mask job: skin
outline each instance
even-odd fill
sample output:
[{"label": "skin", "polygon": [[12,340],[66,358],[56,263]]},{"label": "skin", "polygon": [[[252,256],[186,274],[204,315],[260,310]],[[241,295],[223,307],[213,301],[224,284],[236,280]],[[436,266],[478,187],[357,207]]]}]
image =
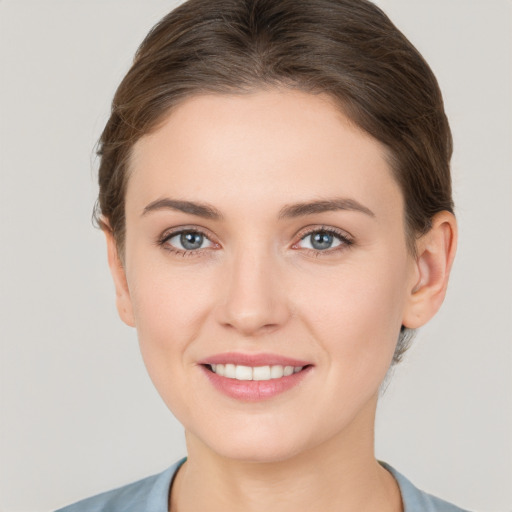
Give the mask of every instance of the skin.
[{"label": "skin", "polygon": [[[327,97],[288,90],[270,90],[241,95],[200,95],[183,101],[154,132],[140,139],[133,148],[126,200],[126,253],[119,255],[111,233],[106,231],[110,265],[116,287],[118,310],[123,321],[137,328],[142,354],[150,376],[163,399],[185,428],[189,456],[173,483],[169,509],[181,512],[197,510],[298,511],[364,510],[399,511],[403,508],[396,482],[375,460],[373,449],[375,413],[379,387],[390,365],[401,325],[416,329],[431,318],[442,303],[455,250],[456,226],[453,216],[445,211],[434,217],[432,231],[418,240],[416,257],[408,251],[404,228],[404,200],[387,164],[385,147],[349,122]],[[250,403],[227,397],[212,387],[198,361],[225,352],[277,354],[308,361],[314,366],[298,386],[270,399]],[[335,209],[283,217],[283,209],[291,205],[342,198],[364,209]],[[147,208],[163,198],[211,205],[220,218],[211,218],[166,207]],[[199,229],[207,237],[199,250],[184,251],[173,231]],[[312,247],[309,233],[329,228],[336,232],[333,248],[321,251]]]}]

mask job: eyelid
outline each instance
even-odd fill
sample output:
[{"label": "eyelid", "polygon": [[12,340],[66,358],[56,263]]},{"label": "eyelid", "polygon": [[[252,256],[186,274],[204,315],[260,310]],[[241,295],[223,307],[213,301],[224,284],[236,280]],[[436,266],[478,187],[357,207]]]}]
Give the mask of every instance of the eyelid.
[{"label": "eyelid", "polygon": [[[354,237],[346,231],[332,226],[320,225],[313,226],[309,226],[301,229],[296,236],[296,241],[291,245],[292,249],[301,249],[307,251],[312,251],[317,254],[326,254],[334,252],[338,250],[342,250],[354,244]],[[321,251],[307,248],[301,248],[297,246],[304,238],[318,232],[322,232],[330,234],[339,239],[342,243],[334,248]]]},{"label": "eyelid", "polygon": [[[167,229],[157,238],[156,243],[159,246],[173,253],[190,256],[196,255],[208,250],[220,248],[220,244],[216,241],[214,236],[205,228],[192,225],[188,226],[186,225]],[[179,248],[167,243],[170,239],[184,233],[196,233],[201,235],[209,241],[212,245],[212,246],[204,248],[189,250],[179,249]]]},{"label": "eyelid", "polygon": [[[216,241],[216,237],[207,229],[196,225],[186,225],[167,229],[157,238],[156,244],[171,252],[183,255],[191,256],[199,254],[205,251],[214,250],[221,248],[220,243]],[[327,254],[342,250],[354,244],[354,237],[346,231],[332,226],[322,225],[314,225],[302,228],[294,237],[295,241],[291,246],[292,249],[314,252],[316,255],[323,254]],[[206,248],[188,250],[180,249],[167,243],[168,240],[183,233],[197,233],[202,235],[214,245]],[[298,247],[298,245],[304,238],[318,232],[324,232],[332,235],[339,239],[342,243],[334,248],[319,250]]]}]

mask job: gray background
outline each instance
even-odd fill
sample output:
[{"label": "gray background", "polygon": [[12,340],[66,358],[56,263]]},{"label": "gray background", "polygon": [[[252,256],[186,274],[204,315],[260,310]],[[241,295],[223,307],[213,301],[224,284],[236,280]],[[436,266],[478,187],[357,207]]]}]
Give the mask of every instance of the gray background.
[{"label": "gray background", "polygon": [[[0,380],[0,511],[44,511],[163,469],[185,453],[182,430],[154,391],[139,356],[135,333],[118,321],[102,235],[91,227],[90,216],[96,192],[93,146],[106,120],[112,95],[145,33],[176,2],[132,0],[75,1],[0,0],[0,167],[0,279]],[[429,61],[443,89],[455,140],[453,173],[461,240],[449,292],[443,310],[420,334],[413,349],[397,371],[381,403],[377,423],[377,456],[395,466],[422,488],[468,508],[484,512],[512,510],[512,381],[511,377],[512,261],[512,99],[512,2],[505,0],[380,0],[380,4]]]}]

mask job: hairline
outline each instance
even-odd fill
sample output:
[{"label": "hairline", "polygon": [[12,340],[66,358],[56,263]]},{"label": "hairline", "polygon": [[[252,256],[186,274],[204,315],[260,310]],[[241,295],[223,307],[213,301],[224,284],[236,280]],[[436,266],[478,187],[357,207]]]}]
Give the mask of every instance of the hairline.
[{"label": "hairline", "polygon": [[[120,255],[124,261],[126,229],[126,197],[129,181],[134,171],[133,165],[134,151],[140,140],[158,131],[166,122],[173,113],[189,100],[199,97],[210,96],[249,95],[264,92],[276,91],[285,92],[294,90],[320,97],[338,111],[342,116],[342,120],[379,144],[383,152],[383,157],[387,164],[392,178],[398,186],[403,200],[403,226],[408,252],[416,258],[416,242],[425,232],[415,231],[408,217],[408,211],[402,186],[398,179],[397,164],[397,159],[392,150],[388,145],[374,136],[357,123],[350,114],[343,99],[325,90],[321,90],[319,86],[307,88],[298,81],[293,82],[261,80],[252,82],[252,85],[246,84],[215,86],[199,86],[176,98],[143,130],[135,137],[128,150],[123,165],[125,167],[123,175],[123,224],[119,233],[115,233],[116,244]],[[98,223],[102,229],[106,229],[103,216],[100,216]]]}]

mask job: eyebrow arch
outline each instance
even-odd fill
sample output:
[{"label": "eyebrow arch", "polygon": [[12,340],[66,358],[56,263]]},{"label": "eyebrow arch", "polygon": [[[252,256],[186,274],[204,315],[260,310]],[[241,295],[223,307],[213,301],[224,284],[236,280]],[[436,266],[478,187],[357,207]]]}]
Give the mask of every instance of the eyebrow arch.
[{"label": "eyebrow arch", "polygon": [[167,198],[162,198],[154,201],[147,205],[142,212],[142,216],[154,211],[170,209],[171,210],[179,211],[205,218],[215,220],[222,220],[222,214],[217,209],[210,205],[203,203],[182,200],[178,200]]},{"label": "eyebrow arch", "polygon": [[375,218],[375,214],[368,208],[355,200],[346,198],[335,198],[333,199],[321,200],[295,204],[283,206],[279,214],[279,218],[293,218],[331,211],[343,210],[358,211]]}]

